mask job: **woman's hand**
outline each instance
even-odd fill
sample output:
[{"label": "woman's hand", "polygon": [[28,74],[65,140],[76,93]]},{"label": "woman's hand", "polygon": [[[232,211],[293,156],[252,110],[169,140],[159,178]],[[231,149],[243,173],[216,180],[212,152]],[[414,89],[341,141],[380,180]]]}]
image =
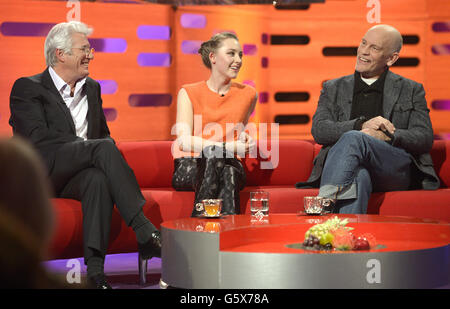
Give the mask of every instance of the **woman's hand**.
[{"label": "woman's hand", "polygon": [[244,144],[245,145],[240,147],[243,147],[245,150],[245,154],[249,153],[250,152],[254,149],[256,149],[256,141],[248,134],[244,131],[239,135],[238,141]]},{"label": "woman's hand", "polygon": [[239,140],[225,143],[225,147],[227,151],[236,154],[241,157],[245,157],[245,155],[249,153],[255,146],[256,148],[256,142],[252,139],[248,139],[245,141]]}]

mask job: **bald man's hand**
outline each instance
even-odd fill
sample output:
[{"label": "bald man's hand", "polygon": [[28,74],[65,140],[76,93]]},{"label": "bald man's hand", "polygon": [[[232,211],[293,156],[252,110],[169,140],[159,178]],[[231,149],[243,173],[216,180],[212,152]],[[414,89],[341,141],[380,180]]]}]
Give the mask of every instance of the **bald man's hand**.
[{"label": "bald man's hand", "polygon": [[386,134],[379,130],[369,129],[371,128],[365,128],[367,129],[362,129],[361,132],[368,135],[373,137],[379,140],[389,142],[391,141],[391,138],[386,135]]},{"label": "bald man's hand", "polygon": [[395,128],[393,124],[388,120],[380,116],[377,116],[363,123],[362,128],[362,130],[367,129],[384,131],[388,131],[389,133],[393,135],[395,131]]}]

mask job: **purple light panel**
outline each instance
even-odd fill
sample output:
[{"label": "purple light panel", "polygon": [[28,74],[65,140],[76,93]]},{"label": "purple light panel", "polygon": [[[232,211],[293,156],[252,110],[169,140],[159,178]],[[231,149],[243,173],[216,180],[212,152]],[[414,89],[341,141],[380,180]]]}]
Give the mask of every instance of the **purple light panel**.
[{"label": "purple light panel", "polygon": [[165,67],[169,67],[171,64],[171,55],[168,53],[140,53],[138,56],[137,61],[140,66],[152,66]]},{"label": "purple light panel", "polygon": [[22,22],[3,22],[0,26],[0,33],[5,36],[24,36],[41,37],[41,36],[45,37],[53,26],[56,24],[52,23],[44,23]]},{"label": "purple light panel", "polygon": [[169,26],[144,25],[140,26],[139,26],[137,30],[137,34],[139,39],[152,40],[169,40],[171,35],[171,31]]},{"label": "purple light panel", "polygon": [[437,44],[439,45],[434,45],[432,46],[432,50],[433,54],[438,55],[449,55],[450,53],[450,44]]},{"label": "purple light panel", "polygon": [[184,54],[197,54],[202,42],[203,41],[185,40],[181,42],[181,49]]},{"label": "purple light panel", "polygon": [[436,22],[432,24],[432,30],[435,32],[450,32],[450,22]]},{"label": "purple light panel", "polygon": [[117,110],[114,108],[103,108],[103,110],[105,117],[108,122],[114,121],[117,117]]},{"label": "purple light panel", "polygon": [[101,90],[101,94],[114,94],[117,90],[118,86],[116,81],[112,80],[98,80],[99,84],[100,82]]},{"label": "purple light panel", "polygon": [[244,44],[243,47],[243,54],[246,55],[256,55],[257,53],[257,46],[253,44]]},{"label": "purple light panel", "polygon": [[182,14],[180,18],[180,22],[183,28],[205,28],[206,24],[207,21],[206,16],[199,14],[194,14],[184,13],[186,14]]},{"label": "purple light panel", "polygon": [[263,33],[261,36],[261,43],[265,45],[268,44],[269,41],[269,37],[267,33]]},{"label": "purple light panel", "polygon": [[269,98],[269,94],[266,92],[260,92],[258,98],[259,96],[259,103],[262,103],[263,104],[268,102]]},{"label": "purple light panel", "polygon": [[127,43],[125,39],[117,38],[89,38],[90,45],[94,48],[96,52],[115,53],[122,53],[126,51],[127,47]]},{"label": "purple light panel", "polygon": [[135,107],[151,107],[166,106],[170,106],[171,104],[172,98],[171,94],[133,94],[129,96],[129,100],[128,101],[130,106]]},{"label": "purple light panel", "polygon": [[433,109],[438,110],[450,110],[450,100],[434,100],[431,105]]}]

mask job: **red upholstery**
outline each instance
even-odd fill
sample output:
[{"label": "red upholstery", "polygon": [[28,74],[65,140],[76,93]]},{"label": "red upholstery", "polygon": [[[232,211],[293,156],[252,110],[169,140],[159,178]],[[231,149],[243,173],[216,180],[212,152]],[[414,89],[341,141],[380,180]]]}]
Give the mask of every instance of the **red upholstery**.
[{"label": "red upholstery", "polygon": [[450,158],[448,161],[446,156],[450,155],[450,141],[442,140],[436,140],[433,145],[433,147],[431,151],[431,155],[433,160],[434,166],[437,173],[441,180],[441,188],[448,188],[450,184]]},{"label": "red upholstery", "polygon": [[152,141],[150,142],[123,142],[118,145],[119,148],[129,165],[133,170],[141,188],[154,188],[171,187],[171,182],[173,171],[173,158],[171,154],[172,141]]},{"label": "red upholstery", "polygon": [[[243,160],[247,176],[247,186],[261,186],[280,185],[292,187],[295,182],[307,180],[311,171],[312,167],[311,163],[314,157],[314,146],[309,142],[298,140],[279,140],[278,145],[270,145],[270,152],[274,154],[265,160],[260,153],[264,150],[258,151],[258,158],[247,158]],[[276,165],[276,169],[262,169],[264,163],[269,166]],[[278,153],[278,158],[274,158],[276,153]],[[272,164],[267,163],[272,162]]]},{"label": "red upholstery", "polygon": [[[304,196],[317,195],[319,189],[294,189],[294,182],[305,181],[311,172],[313,159],[319,152],[321,146],[308,141],[294,140],[280,140],[278,145],[279,149],[278,164],[275,169],[261,169],[262,162],[277,162],[275,155],[276,143],[268,148],[272,153],[272,157],[267,158],[259,153],[257,158],[247,158],[242,161],[247,174],[247,185],[241,193],[241,213],[249,213],[249,192],[259,189],[270,192],[270,213],[291,213],[301,210]],[[159,229],[161,222],[191,215],[194,196],[194,192],[177,192],[171,186],[171,179],[173,171],[173,159],[171,153],[172,141],[146,141],[142,142],[121,142],[118,146],[127,162],[134,171],[147,203],[144,207],[144,213]],[[442,188],[436,191],[426,191],[422,190],[379,193],[372,194],[367,213],[373,214],[420,217],[450,221],[450,171],[450,160],[447,160],[447,153],[450,153],[450,141],[435,141],[431,152],[437,173],[442,181]],[[81,206],[78,201],[63,199],[54,199],[57,224],[52,246],[51,258],[65,258],[82,256],[82,217]],[[112,219],[109,253],[132,252],[137,250],[136,241],[133,231],[127,227],[115,209]]]}]

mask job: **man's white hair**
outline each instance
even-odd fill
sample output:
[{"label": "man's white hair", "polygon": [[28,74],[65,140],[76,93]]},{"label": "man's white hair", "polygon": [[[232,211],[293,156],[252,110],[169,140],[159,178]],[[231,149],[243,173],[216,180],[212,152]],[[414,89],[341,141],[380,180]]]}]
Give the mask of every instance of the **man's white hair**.
[{"label": "man's white hair", "polygon": [[72,42],[72,35],[75,33],[81,33],[87,36],[92,33],[93,29],[88,27],[87,25],[81,22],[75,21],[70,21],[57,24],[51,29],[46,38],[44,48],[44,52],[47,66],[55,67],[57,60],[55,53],[55,49],[61,49],[66,53],[71,54]]}]

